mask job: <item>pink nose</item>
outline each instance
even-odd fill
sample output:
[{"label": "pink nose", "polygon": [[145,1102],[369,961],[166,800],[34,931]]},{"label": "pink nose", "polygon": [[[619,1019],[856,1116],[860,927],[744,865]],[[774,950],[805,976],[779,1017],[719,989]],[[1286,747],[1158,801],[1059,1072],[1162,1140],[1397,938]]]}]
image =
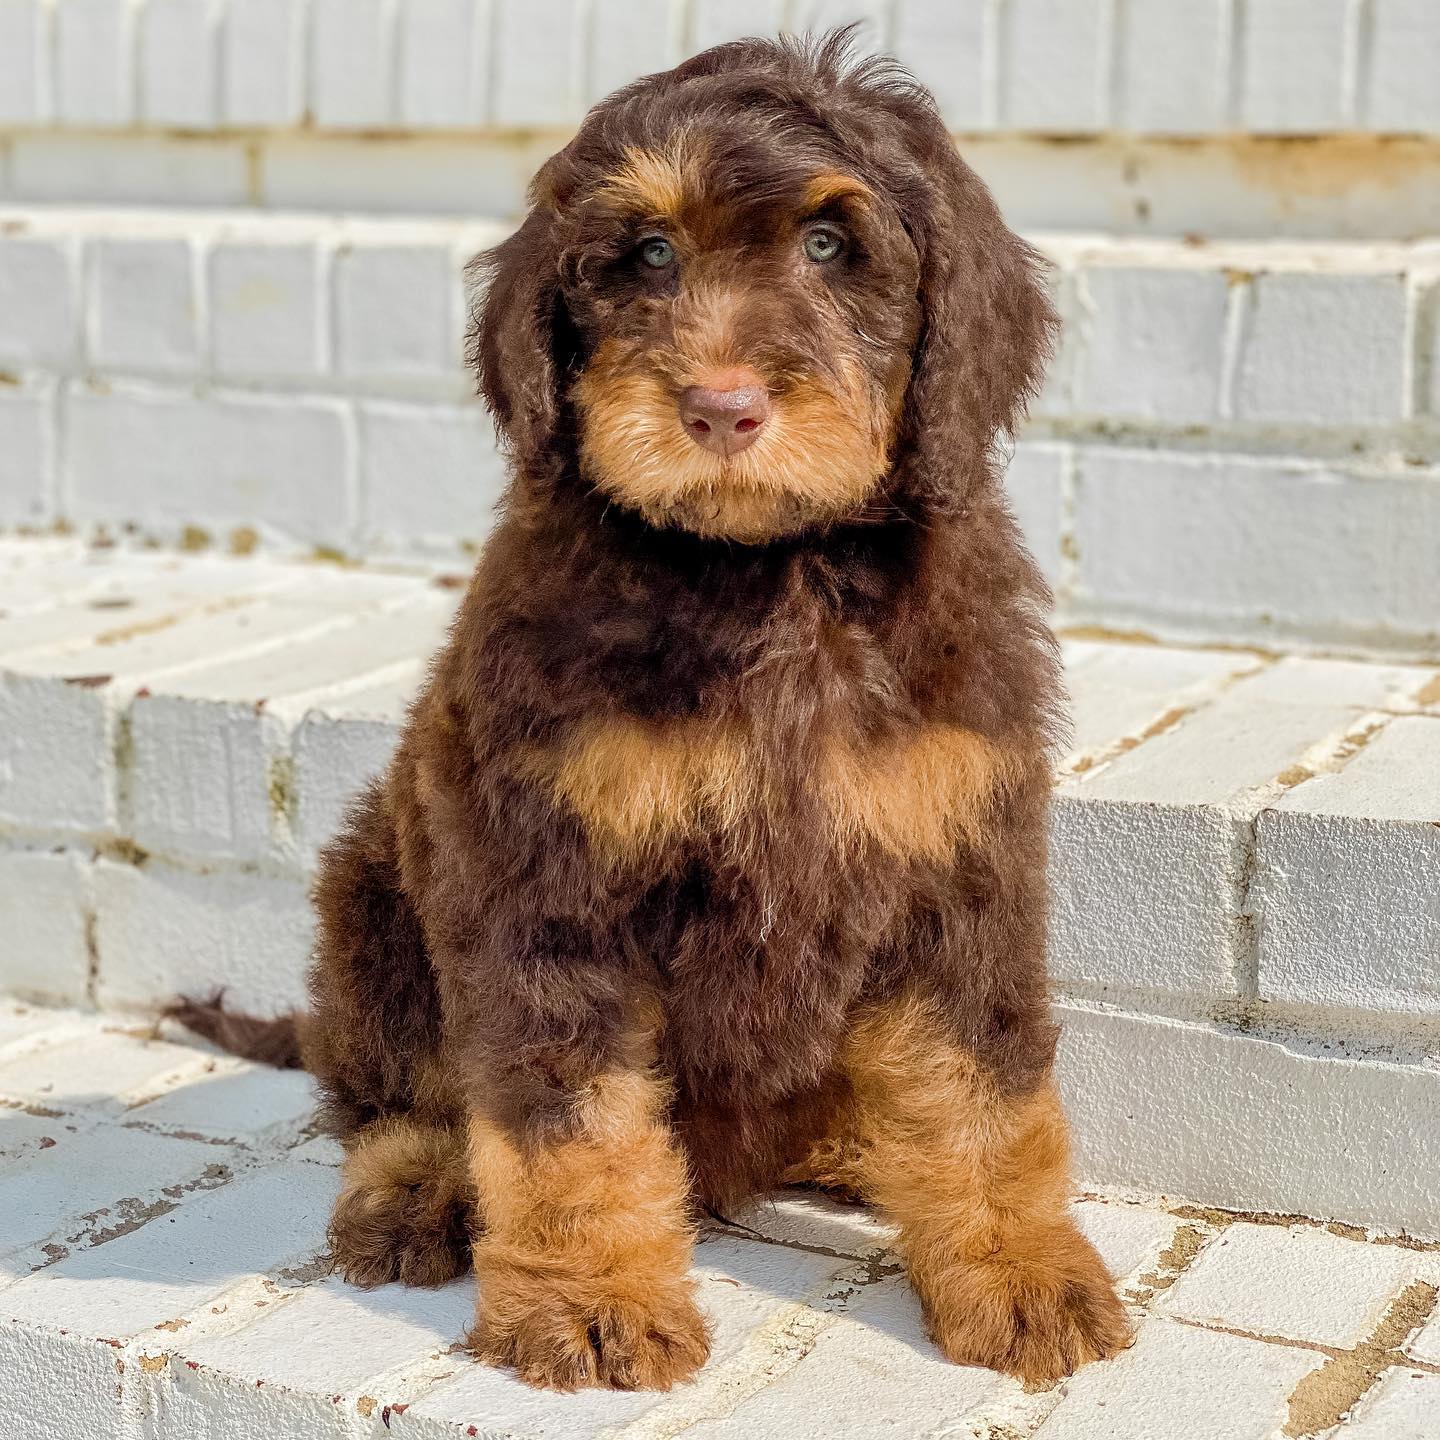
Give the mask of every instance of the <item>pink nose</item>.
[{"label": "pink nose", "polygon": [[726,390],[690,387],[681,394],[679,405],[680,418],[691,439],[707,450],[724,457],[733,456],[748,447],[757,437],[771,414],[770,398],[764,386],[747,386]]}]

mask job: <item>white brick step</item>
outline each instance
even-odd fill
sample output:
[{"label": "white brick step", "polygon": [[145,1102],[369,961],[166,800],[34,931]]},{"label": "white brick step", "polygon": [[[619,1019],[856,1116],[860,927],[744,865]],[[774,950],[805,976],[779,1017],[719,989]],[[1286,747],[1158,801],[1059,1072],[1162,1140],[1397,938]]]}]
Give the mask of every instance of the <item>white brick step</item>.
[{"label": "white brick step", "polygon": [[[1440,1231],[1440,917],[1434,881],[1440,862],[1440,668],[1117,643],[1077,632],[1065,640],[1077,723],[1056,789],[1052,966],[1068,1026],[1062,1061],[1087,1180],[1170,1191],[1203,1201]],[[455,607],[458,576],[100,549],[72,540],[0,542],[0,742],[0,991],[111,1010],[146,1010],[178,993],[226,984],[236,1005],[269,1011],[300,1002],[310,929],[306,882],[349,797],[386,763],[408,700]]]},{"label": "white brick step", "polygon": [[0,7],[0,202],[247,205],[270,209],[370,209],[516,217],[528,178],[595,101],[630,80],[725,39],[861,21],[860,45],[893,53],[932,88],[947,123],[1011,215],[1026,226],[1116,228],[1130,233],[1424,235],[1440,226],[1440,92],[1440,15],[1429,0],[1270,0],[1254,5],[1165,0],[1123,6],[1092,0],[974,0],[359,0],[6,0]]},{"label": "white brick step", "polygon": [[268,1071],[199,1049],[185,1033],[0,1000],[0,1391],[23,1440],[173,1440],[204,1435],[294,1440],[393,1435],[412,1440],[618,1436],[766,1440],[812,1435],[1160,1436],[1263,1440],[1276,1434],[1382,1440],[1433,1436],[1440,1391],[1440,1244],[1363,1228],[1186,1206],[1172,1197],[1088,1192],[1073,1210],[1115,1277],[1138,1334],[1133,1349],[1054,1388],[1032,1392],[988,1370],[945,1365],[925,1336],[918,1304],[901,1277],[891,1229],[869,1212],[790,1190],[703,1234],[694,1258],[699,1299],[715,1329],[712,1358],[695,1383],[668,1394],[543,1394],[471,1359],[461,1345],[477,1301],[469,1277],[439,1290],[353,1290],[328,1273],[324,1226],[338,1186],[336,1146],[309,1137],[310,1084],[302,1074]]},{"label": "white brick step", "polygon": [[[1011,494],[1068,621],[1178,638],[1440,657],[1440,263],[1437,245],[1161,242],[1050,234],[1035,237],[1052,258],[1065,338],[1011,467]],[[462,364],[464,259],[503,235],[503,227],[442,220],[361,220],[230,212],[138,212],[0,209],[0,379],[0,447],[0,526],[71,525],[245,550],[259,540],[366,555],[453,555],[483,537],[504,478],[492,431]]]}]

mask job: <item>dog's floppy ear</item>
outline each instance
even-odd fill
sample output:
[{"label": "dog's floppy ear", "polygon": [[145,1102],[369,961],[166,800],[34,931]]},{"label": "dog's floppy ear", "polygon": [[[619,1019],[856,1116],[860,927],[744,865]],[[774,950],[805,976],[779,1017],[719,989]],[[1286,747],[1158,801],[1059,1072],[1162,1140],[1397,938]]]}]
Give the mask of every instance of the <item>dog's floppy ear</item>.
[{"label": "dog's floppy ear", "polygon": [[544,171],[537,179],[535,200],[523,225],[501,244],[475,258],[469,271],[477,286],[468,344],[468,356],[477,373],[481,393],[506,444],[523,471],[548,448],[561,411],[562,372],[567,365],[561,332],[566,328],[561,312],[559,224],[555,208],[542,183]]},{"label": "dog's floppy ear", "polygon": [[989,477],[995,439],[1012,431],[1041,384],[1059,323],[1043,281],[1043,259],[1007,227],[986,187],[957,154],[936,117],[933,134],[924,135],[923,162],[928,179],[923,206],[910,222],[921,260],[922,331],[916,349],[904,428],[916,480],[940,503],[960,501],[972,482]]}]

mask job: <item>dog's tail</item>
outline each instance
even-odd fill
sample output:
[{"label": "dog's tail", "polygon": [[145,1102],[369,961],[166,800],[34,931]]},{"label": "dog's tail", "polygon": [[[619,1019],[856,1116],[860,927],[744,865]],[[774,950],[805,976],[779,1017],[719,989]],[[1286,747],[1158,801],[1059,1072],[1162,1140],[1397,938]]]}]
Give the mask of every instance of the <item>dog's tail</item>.
[{"label": "dog's tail", "polygon": [[297,1011],[267,1019],[224,1008],[224,992],[217,990],[206,1000],[185,996],[169,1004],[163,1013],[227,1052],[245,1059],[279,1068],[304,1069],[303,1041],[307,1015]]}]

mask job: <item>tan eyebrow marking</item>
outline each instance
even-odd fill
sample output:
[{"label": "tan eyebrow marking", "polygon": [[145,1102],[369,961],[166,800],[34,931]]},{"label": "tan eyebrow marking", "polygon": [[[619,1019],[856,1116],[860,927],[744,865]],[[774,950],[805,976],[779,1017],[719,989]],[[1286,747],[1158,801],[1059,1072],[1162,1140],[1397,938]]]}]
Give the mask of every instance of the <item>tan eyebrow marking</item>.
[{"label": "tan eyebrow marking", "polygon": [[690,138],[681,136],[658,151],[628,146],[621,166],[601,183],[599,193],[625,208],[649,215],[675,217],[688,202],[698,198],[702,185],[698,148]]},{"label": "tan eyebrow marking", "polygon": [[875,196],[870,187],[856,177],[837,171],[825,171],[813,176],[807,185],[804,203],[808,211],[819,210],[825,206],[846,200],[853,200],[865,204],[873,203]]}]

